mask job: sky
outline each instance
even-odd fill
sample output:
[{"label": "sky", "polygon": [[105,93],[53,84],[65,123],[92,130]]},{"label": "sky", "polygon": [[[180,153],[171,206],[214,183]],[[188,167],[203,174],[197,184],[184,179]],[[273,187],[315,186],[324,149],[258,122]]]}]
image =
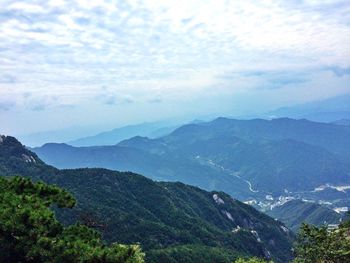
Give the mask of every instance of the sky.
[{"label": "sky", "polygon": [[131,0],[71,0],[67,1],[61,0],[0,0],[0,133],[14,135],[73,128],[102,130],[129,124],[176,118],[197,118],[201,116],[234,116],[255,114],[281,107],[350,93],[350,1],[334,0],[266,0],[262,1],[252,0],[149,0],[145,1]]}]

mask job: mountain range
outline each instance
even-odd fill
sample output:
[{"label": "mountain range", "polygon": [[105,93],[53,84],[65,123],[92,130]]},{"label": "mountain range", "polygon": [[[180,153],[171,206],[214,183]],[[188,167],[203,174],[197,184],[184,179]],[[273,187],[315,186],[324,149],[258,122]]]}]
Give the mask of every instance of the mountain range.
[{"label": "mountain range", "polygon": [[350,119],[341,119],[331,122],[334,124],[341,125],[350,126]]},{"label": "mountain range", "polygon": [[47,165],[34,153],[27,149],[13,137],[7,136],[0,136],[0,174],[3,176],[20,175],[28,177],[36,181],[41,179],[47,183],[57,185],[71,192],[77,200],[77,206],[73,210],[56,208],[57,217],[67,225],[77,220],[102,232],[106,242],[121,242],[125,244],[140,242],[147,256],[147,262],[231,262],[239,256],[254,256],[270,258],[278,262],[287,262],[291,257],[291,244],[293,240],[293,234],[281,223],[222,192],[216,191],[209,192],[183,183],[155,182],[145,177],[129,172],[118,172],[100,168],[88,169],[74,169],[60,170],[52,166]]},{"label": "mountain range", "polygon": [[277,109],[268,113],[267,116],[275,118],[285,117],[296,118],[298,119],[303,118],[315,121],[326,122],[331,122],[336,121],[342,119],[350,119],[350,93],[338,96],[323,100],[316,101]]},{"label": "mountain range", "polygon": [[[46,143],[53,142],[64,142],[70,145],[77,146],[90,146],[113,145],[135,136],[141,136],[151,138],[157,138],[168,134],[185,123],[189,122],[189,118],[180,118],[176,119],[171,119],[153,122],[147,122],[124,126],[101,132],[101,127],[94,126],[92,127],[81,127],[77,126],[58,130],[17,135],[23,143],[32,147],[38,147]],[[246,115],[235,116],[241,119],[262,118],[276,118],[287,117],[297,119],[308,119],[313,121],[328,122],[339,124],[349,124],[350,114],[350,94],[340,96],[331,98],[302,104],[298,104],[288,107],[279,108],[270,112],[262,114]],[[208,120],[214,119],[217,115],[200,116],[201,119]],[[194,120],[190,123],[199,123],[203,121]]]},{"label": "mountain range", "polygon": [[32,149],[46,162],[60,168],[101,167],[116,170],[137,172],[155,180],[170,181],[178,181],[200,187],[207,190],[222,190],[239,199],[264,198],[267,194],[275,196],[290,192],[312,191],[316,187],[326,184],[337,185],[349,185],[350,163],[350,127],[346,126],[285,118],[269,120],[258,119],[248,120],[239,120],[223,118],[218,118],[213,121],[184,125],[168,135],[155,139],[137,136],[113,146],[75,147],[65,144],[47,144],[41,147]]},{"label": "mountain range", "polygon": [[146,136],[150,138],[155,138],[163,136],[172,132],[177,126],[173,124],[172,125],[159,122],[152,123],[145,123],[125,126],[91,136],[80,138],[67,143],[74,146],[90,146],[111,145],[115,145],[123,140],[128,139],[135,136]]}]

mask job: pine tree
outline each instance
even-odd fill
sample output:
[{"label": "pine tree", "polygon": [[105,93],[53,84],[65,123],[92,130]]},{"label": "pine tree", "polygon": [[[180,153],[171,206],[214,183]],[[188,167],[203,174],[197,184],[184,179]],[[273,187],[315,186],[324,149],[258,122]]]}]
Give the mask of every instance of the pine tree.
[{"label": "pine tree", "polygon": [[28,179],[19,177],[8,179],[0,178],[0,262],[5,263],[25,262],[42,263],[63,262],[110,263],[127,262],[138,263],[143,262],[144,255],[137,245],[128,245],[113,244],[109,246],[104,244],[99,233],[81,224],[76,224],[65,228],[55,217],[54,213],[50,208],[54,205],[60,207],[72,208],[75,204],[75,200],[71,194],[55,186],[51,186],[40,182],[34,183]]}]

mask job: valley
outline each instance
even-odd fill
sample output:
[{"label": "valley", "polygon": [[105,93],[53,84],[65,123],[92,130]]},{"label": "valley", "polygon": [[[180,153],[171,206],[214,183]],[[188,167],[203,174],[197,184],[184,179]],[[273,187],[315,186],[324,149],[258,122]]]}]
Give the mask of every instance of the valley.
[{"label": "valley", "polygon": [[116,170],[137,172],[157,181],[178,181],[201,187],[207,190],[222,190],[234,197],[263,211],[268,211],[290,200],[302,200],[323,205],[342,214],[350,207],[350,190],[348,186],[350,171],[350,163],[348,158],[350,146],[350,127],[344,126],[284,118],[272,120],[239,120],[219,118],[209,122],[184,125],[168,135],[155,139],[137,136],[121,142],[113,146],[75,147],[64,144],[49,144],[33,149],[44,161],[60,168],[101,167]]},{"label": "valley", "polygon": [[0,263],[350,263],[350,0],[257,1],[199,0],[159,1],[135,0],[0,0]]}]

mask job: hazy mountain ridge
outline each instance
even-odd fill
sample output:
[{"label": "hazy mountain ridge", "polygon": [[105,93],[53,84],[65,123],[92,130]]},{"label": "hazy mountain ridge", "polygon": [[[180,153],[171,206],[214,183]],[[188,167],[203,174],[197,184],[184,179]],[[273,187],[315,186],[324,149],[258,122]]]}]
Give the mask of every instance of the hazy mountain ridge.
[{"label": "hazy mountain ridge", "polygon": [[153,138],[163,136],[173,131],[178,126],[162,123],[140,123],[142,124],[130,125],[118,128],[108,131],[97,134],[92,136],[81,138],[68,142],[68,144],[75,146],[91,146],[110,145],[114,145],[118,143],[123,140],[136,136],[147,136]]},{"label": "hazy mountain ridge", "polygon": [[341,119],[331,122],[334,124],[341,125],[350,126],[350,119]]},{"label": "hazy mountain ridge", "polygon": [[278,118],[282,117],[299,118],[304,118],[315,121],[328,122],[332,122],[341,119],[350,119],[350,94],[346,94],[344,95],[338,96],[322,100],[307,103],[286,107],[280,108],[270,112],[267,115],[271,117]]},{"label": "hazy mountain ridge", "polygon": [[[192,245],[195,253],[205,249],[208,256],[204,259],[211,263],[214,259],[223,262],[230,262],[239,255],[271,256],[278,262],[284,262],[290,258],[290,248],[293,235],[280,223],[222,192],[208,192],[192,186],[185,185],[181,183],[157,183],[140,175],[129,173],[123,173],[102,169],[91,169],[59,170],[45,164],[33,153],[24,148],[14,137],[1,137],[0,148],[0,174],[5,175],[21,174],[37,180],[39,179],[51,184],[56,184],[72,192],[77,199],[79,205],[71,212],[66,210],[58,211],[58,215],[64,222],[69,223],[87,213],[89,218],[98,225],[102,225],[100,229],[108,241],[112,242],[116,241],[126,243],[141,242],[151,262],[159,261],[163,254],[162,249],[181,249],[185,246]],[[34,158],[29,163],[23,153]]]},{"label": "hazy mountain ridge", "polygon": [[[268,121],[263,119],[241,120],[219,118],[211,122],[185,125],[177,129],[169,135],[156,139],[137,137],[124,141],[113,147],[94,147],[76,148],[70,147],[68,151],[51,144],[33,150],[47,162],[62,168],[93,167],[99,166],[111,169],[136,171],[157,180],[180,181],[199,186],[208,190],[219,189],[241,198],[260,196],[273,192],[280,193],[287,189],[294,191],[312,190],[319,185],[327,183],[337,184],[348,183],[350,168],[350,164],[346,161],[350,153],[350,127],[285,118]],[[261,192],[252,192],[251,187]]]}]

